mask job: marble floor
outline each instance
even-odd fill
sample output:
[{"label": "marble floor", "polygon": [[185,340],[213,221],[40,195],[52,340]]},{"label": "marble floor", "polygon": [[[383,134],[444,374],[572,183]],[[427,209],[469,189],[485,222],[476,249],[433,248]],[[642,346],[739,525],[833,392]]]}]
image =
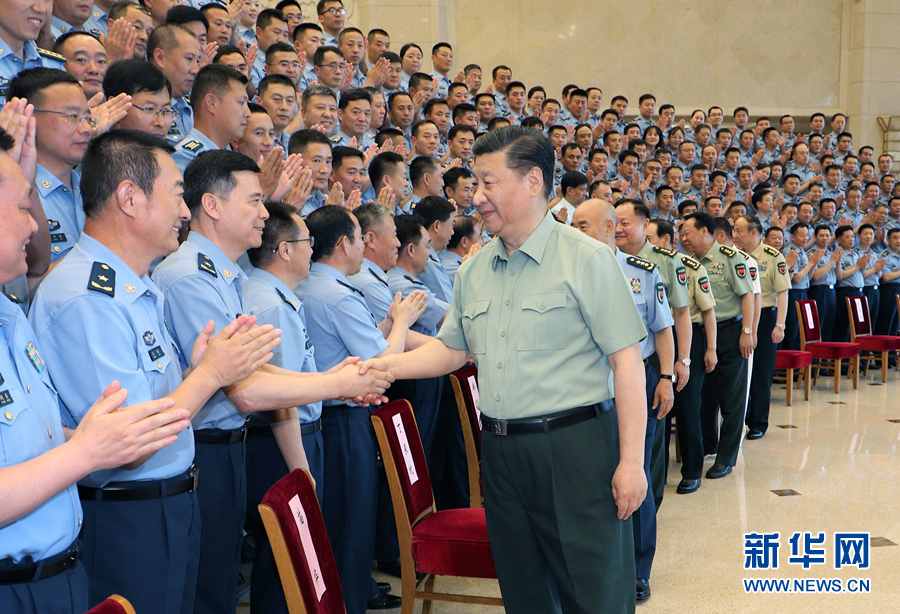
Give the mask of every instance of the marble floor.
[{"label": "marble floor", "polygon": [[[896,371],[889,372],[887,384],[881,384],[880,371],[870,372],[853,391],[851,382],[844,378],[840,394],[833,394],[833,379],[820,379],[806,403],[801,390],[794,392],[792,407],[786,407],[784,385],[774,384],[769,430],[762,440],[745,442],[733,474],[719,480],[704,480],[699,491],[689,495],[675,494],[681,466],[672,458],[665,498],[659,513],[658,547],[651,580],[652,598],[637,608],[643,614],[786,612],[793,614],[829,613],[900,612],[900,586],[896,571],[900,566],[900,453],[900,377]],[[849,579],[869,580],[869,593],[747,594],[742,579],[841,579],[844,589]],[[744,534],[780,532],[779,566],[777,570],[745,570]],[[869,569],[835,568],[834,532],[862,532],[871,534]],[[825,533],[825,564],[813,564],[809,570],[788,562],[792,552],[789,539],[794,532]],[[495,595],[500,594],[495,581],[438,580],[436,589]],[[500,612],[499,608],[435,602],[432,611],[436,614],[456,612]],[[393,584],[394,593],[399,595],[399,579],[378,577]],[[413,611],[421,613],[421,602]]]}]

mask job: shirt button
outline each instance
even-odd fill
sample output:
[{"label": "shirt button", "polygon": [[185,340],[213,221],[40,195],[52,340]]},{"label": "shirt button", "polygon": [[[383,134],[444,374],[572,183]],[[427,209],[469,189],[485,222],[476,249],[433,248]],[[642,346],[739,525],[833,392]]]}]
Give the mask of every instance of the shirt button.
[{"label": "shirt button", "polygon": [[516,271],[515,270],[511,270],[510,273],[511,276],[515,276],[516,275]]},{"label": "shirt button", "polygon": [[82,519],[79,518],[78,522],[78,526],[81,527],[82,525]]},{"label": "shirt button", "polygon": [[500,369],[502,368],[502,362],[498,362],[497,364],[497,368]]},{"label": "shirt button", "polygon": [[[8,420],[12,420],[13,416],[13,414],[9,411],[8,410],[5,414],[6,419]],[[499,399],[499,394],[498,396],[498,401]]]},{"label": "shirt button", "polygon": [[505,337],[506,333],[506,331],[501,331],[501,337]]},{"label": "shirt button", "polygon": [[506,306],[510,305],[510,299],[506,299],[505,304]]},{"label": "shirt button", "polygon": [[26,388],[28,393],[30,393],[31,392],[30,387],[30,385],[27,385]]},{"label": "shirt button", "polygon": [[546,309],[545,303],[541,303],[539,307],[541,311]]},{"label": "shirt button", "polygon": [[496,402],[501,400],[501,396],[502,395],[498,394],[495,397]]},{"label": "shirt button", "polygon": [[162,367],[161,363],[158,362],[157,365],[156,365],[158,369],[162,369]]},{"label": "shirt button", "polygon": [[50,439],[54,438],[53,437],[53,434],[51,430],[48,430],[48,434]]}]

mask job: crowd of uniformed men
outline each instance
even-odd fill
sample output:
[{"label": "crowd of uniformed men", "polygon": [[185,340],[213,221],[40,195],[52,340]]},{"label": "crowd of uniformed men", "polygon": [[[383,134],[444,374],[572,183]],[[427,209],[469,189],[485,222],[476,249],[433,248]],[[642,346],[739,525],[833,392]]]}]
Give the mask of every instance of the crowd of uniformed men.
[{"label": "crowd of uniformed men", "polygon": [[[612,385],[625,380],[621,348],[638,343],[646,385],[646,425],[636,434],[623,425],[625,395],[618,395],[622,466],[633,442],[650,489],[636,511],[624,503],[624,483],[613,477],[613,527],[632,513],[622,560],[604,563],[606,611],[627,611],[649,596],[658,510],[666,482],[671,414],[677,415],[683,495],[699,489],[705,456],[716,455],[706,478],[723,478],[734,467],[742,440],[765,435],[776,348],[799,349],[796,300],[814,298],[825,340],[848,339],[844,296],[866,295],[876,333],[896,335],[900,266],[900,200],[891,156],[854,145],[845,114],[813,114],[802,133],[791,116],[751,119],[747,108],[697,110],[678,122],[675,108],[643,94],[633,118],[623,95],[604,106],[601,88],[567,85],[560,95],[517,81],[510,66],[493,66],[488,78],[477,64],[456,68],[449,43],[430,49],[431,72],[423,72],[424,50],[414,42],[392,48],[389,30],[346,27],[342,0],[321,0],[313,17],[292,0],[261,11],[256,0],[214,3],[0,0],[0,148],[0,278],[5,294],[0,303],[0,612],[79,612],[115,592],[128,597],[140,612],[234,612],[236,587],[250,579],[253,612],[287,612],[275,565],[256,507],[268,488],[292,469],[307,468],[314,477],[350,614],[401,603],[372,577],[372,564],[396,574],[398,550],[369,415],[394,379],[396,363],[353,364],[426,346],[465,349],[423,376],[396,381],[386,395],[413,402],[439,509],[467,506],[465,459],[453,394],[442,374],[472,354],[481,370],[481,408],[488,437],[527,428],[508,404],[553,403],[570,390],[568,423],[611,415],[612,394],[582,398],[555,379],[519,402],[489,358],[509,341],[523,355],[513,375],[538,387],[546,372],[570,371],[577,362],[553,362],[543,353],[595,339]],[[536,555],[555,580],[554,602],[532,592],[542,585],[504,541],[522,538],[499,529],[498,510],[515,517],[497,493],[495,452],[486,446],[485,500],[501,588],[509,611],[574,611],[579,579],[567,586],[551,554]],[[615,253],[616,279],[597,277],[572,287],[518,297],[509,315],[492,316],[511,302],[500,283],[492,300],[472,300],[494,271],[527,272],[512,246],[539,265],[558,236],[561,261],[541,281],[582,278],[594,251]],[[500,204],[498,171],[487,161],[500,150],[521,185],[542,181],[524,196],[541,203],[534,225],[517,238]],[[574,334],[573,299],[586,321],[610,319],[624,332]],[[252,578],[238,577],[242,552],[254,561]],[[568,225],[600,242],[576,243]]]}]

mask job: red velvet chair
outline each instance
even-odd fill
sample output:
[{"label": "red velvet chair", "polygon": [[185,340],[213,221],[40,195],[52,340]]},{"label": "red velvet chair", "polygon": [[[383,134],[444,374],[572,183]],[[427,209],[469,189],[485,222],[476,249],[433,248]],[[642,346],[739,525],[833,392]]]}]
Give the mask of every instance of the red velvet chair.
[{"label": "red velvet chair", "polygon": [[[791,407],[792,391],[794,383],[794,370],[800,370],[800,380],[798,380],[798,388],[801,380],[804,382],[805,396],[805,400],[809,400],[811,377],[812,353],[807,351],[777,350],[775,370],[785,370],[786,372],[784,380],[787,384],[786,389],[786,405]],[[773,381],[782,381],[780,376],[776,376]]]},{"label": "red velvet chair", "polygon": [[85,614],[135,614],[135,610],[127,599],[118,595],[113,595],[108,598],[90,610]]},{"label": "red velvet chair", "polygon": [[[435,576],[454,576],[474,578],[497,578],[489,542],[483,507],[435,511],[434,498],[422,445],[412,409],[408,401],[401,399],[380,407],[371,415],[389,482],[400,548],[402,592],[402,614],[412,614],[415,598],[423,599],[423,612],[430,612],[432,600],[503,606],[501,598],[441,593],[433,592]],[[416,572],[426,574],[420,582],[416,582]]]},{"label": "red velvet chair", "polygon": [[801,350],[810,352],[816,362],[813,383],[817,381],[819,370],[823,368],[823,364],[832,363],[834,371],[834,387],[835,393],[839,393],[842,361],[847,358],[850,362],[850,368],[853,372],[853,389],[858,388],[860,344],[856,343],[836,342],[826,342],[821,340],[822,336],[816,304],[814,300],[795,301],[800,324]]},{"label": "red velvet chair", "polygon": [[346,614],[343,595],[333,553],[310,474],[304,470],[295,470],[272,486],[258,506],[275,558],[290,614]]},{"label": "red velvet chair", "polygon": [[[875,353],[881,355],[873,359],[881,362],[882,383],[887,383],[888,353],[900,350],[900,337],[872,334],[872,326],[867,298],[863,296],[846,297],[846,303],[849,314],[851,341],[860,344],[861,351]],[[868,367],[868,359],[866,365],[866,372]]]},{"label": "red velvet chair", "polygon": [[477,377],[477,367],[469,365],[449,375],[454,391],[461,423],[467,458],[470,498],[470,507],[482,507],[480,463],[481,433],[480,413],[476,407],[478,390]]}]

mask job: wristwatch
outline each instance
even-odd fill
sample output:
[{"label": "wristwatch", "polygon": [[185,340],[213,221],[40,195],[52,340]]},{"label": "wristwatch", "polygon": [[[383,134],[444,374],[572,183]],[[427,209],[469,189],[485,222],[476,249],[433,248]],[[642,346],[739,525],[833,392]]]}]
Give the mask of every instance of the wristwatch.
[{"label": "wristwatch", "polygon": [[689,358],[683,358],[678,361],[684,365],[684,366],[689,367],[691,366],[691,359]]},{"label": "wristwatch", "polygon": [[748,327],[744,327],[743,329],[742,327],[742,333],[745,334],[752,334],[752,329]]},{"label": "wristwatch", "polygon": [[786,329],[786,324],[777,324],[776,322],[776,327],[783,331],[787,330]]},{"label": "wristwatch", "polygon": [[664,379],[672,381],[674,381],[674,379],[673,375],[669,374],[663,374],[659,375],[660,380],[661,379]]}]

